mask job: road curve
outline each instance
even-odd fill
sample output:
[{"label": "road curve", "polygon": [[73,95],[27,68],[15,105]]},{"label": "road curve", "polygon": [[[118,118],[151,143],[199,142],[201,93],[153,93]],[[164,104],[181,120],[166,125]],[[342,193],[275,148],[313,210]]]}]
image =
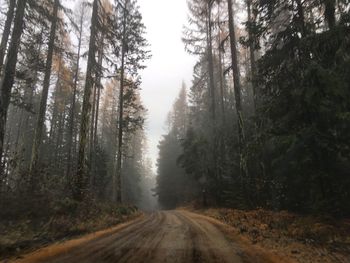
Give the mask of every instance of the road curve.
[{"label": "road curve", "polygon": [[[45,256],[45,253],[38,257],[39,253],[25,257],[17,262],[36,262],[65,263],[69,262],[92,263],[110,263],[119,262],[135,263],[182,262],[186,263],[197,262],[204,262],[223,263],[228,262],[233,263],[248,262],[244,259],[244,254],[238,246],[225,237],[224,233],[206,217],[185,211],[163,211],[149,214],[129,225],[117,231],[82,243],[72,248],[67,249],[55,254],[50,253]],[[255,262],[263,262],[259,260]]]}]

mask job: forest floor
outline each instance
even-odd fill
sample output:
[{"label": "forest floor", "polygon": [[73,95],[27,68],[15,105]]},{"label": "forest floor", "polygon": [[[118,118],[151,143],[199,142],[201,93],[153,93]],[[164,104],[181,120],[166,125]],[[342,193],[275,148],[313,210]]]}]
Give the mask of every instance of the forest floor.
[{"label": "forest floor", "polygon": [[51,245],[52,243],[66,241],[80,236],[124,223],[139,217],[142,213],[135,208],[126,206],[118,207],[106,204],[89,204],[88,207],[75,209],[74,213],[65,208],[57,213],[46,216],[36,217],[30,216],[18,217],[11,220],[0,218],[0,262],[10,262],[5,259],[12,258],[22,254],[31,252],[43,247]]},{"label": "forest floor", "polygon": [[272,253],[293,262],[301,262],[306,263],[317,262],[328,263],[343,262],[350,263],[350,220],[336,220],[330,217],[325,217],[303,216],[283,211],[281,212],[275,212],[263,210],[246,211],[220,208],[201,209],[185,208],[216,219],[232,227],[232,236],[240,236],[245,243]]}]

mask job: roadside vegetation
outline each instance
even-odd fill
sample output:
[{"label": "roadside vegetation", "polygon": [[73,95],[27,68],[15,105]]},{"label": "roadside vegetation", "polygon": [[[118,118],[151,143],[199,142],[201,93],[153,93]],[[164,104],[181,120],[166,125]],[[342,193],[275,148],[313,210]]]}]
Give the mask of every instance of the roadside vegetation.
[{"label": "roadside vegetation", "polygon": [[234,237],[237,236],[243,237],[247,245],[252,245],[275,254],[283,258],[289,259],[298,262],[330,262],[347,262],[350,257],[350,221],[337,219],[327,216],[312,216],[302,215],[285,211],[278,212],[268,211],[260,209],[247,211],[234,209],[222,208],[210,208],[204,209],[191,207],[190,210],[217,219],[222,222],[233,227],[234,232],[229,234]]},{"label": "roadside vegetation", "polygon": [[8,214],[5,216],[1,213],[0,228],[1,235],[0,238],[0,260],[29,252],[34,249],[49,245],[58,241],[63,241],[93,232],[105,229],[131,220],[141,215],[141,212],[134,206],[119,206],[106,203],[99,203],[92,201],[84,203],[80,203],[68,199],[48,205],[42,204],[40,209],[30,210],[22,208],[21,213],[15,214],[20,216],[13,217]]},{"label": "roadside vegetation", "polygon": [[188,0],[189,19],[184,31],[183,41],[187,51],[197,57],[197,63],[193,70],[193,81],[189,87],[183,86],[169,114],[168,129],[159,144],[158,174],[156,191],[161,205],[165,208],[175,207],[194,200],[201,200],[209,206],[250,210],[258,208],[275,211],[287,210],[296,213],[315,215],[328,215],[338,218],[348,218],[350,214],[350,118],[350,59],[350,6],[349,1],[311,0],[264,1],[260,0],[240,1],[214,1]]},{"label": "roadside vegetation", "polygon": [[146,110],[140,97],[140,72],[149,56],[148,43],[144,37],[145,29],[136,0],[115,1],[103,0],[84,1],[40,0],[1,0],[0,25],[1,38],[0,51],[0,256],[15,254],[56,241],[106,228],[133,218],[140,213],[136,206],[147,208],[152,200],[152,172],[146,149],[146,138],[144,128]]}]

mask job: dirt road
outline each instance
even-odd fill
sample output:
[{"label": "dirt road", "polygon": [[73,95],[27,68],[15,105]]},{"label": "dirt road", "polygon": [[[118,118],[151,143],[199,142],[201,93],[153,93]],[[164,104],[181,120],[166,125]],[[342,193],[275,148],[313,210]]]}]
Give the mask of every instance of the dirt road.
[{"label": "dirt road", "polygon": [[125,262],[137,263],[146,262],[156,263],[161,262],[182,262],[186,263],[197,262],[228,262],[232,263],[249,262],[269,262],[260,257],[253,259],[242,250],[241,246],[226,237],[219,224],[207,217],[184,211],[163,211],[149,214],[120,229],[113,231],[91,239],[79,242],[73,246],[69,245],[58,248],[53,246],[31,254],[15,262],[53,262],[57,263],[66,262],[84,262],[88,263],[93,262],[102,262],[109,263],[116,262],[120,263]]}]

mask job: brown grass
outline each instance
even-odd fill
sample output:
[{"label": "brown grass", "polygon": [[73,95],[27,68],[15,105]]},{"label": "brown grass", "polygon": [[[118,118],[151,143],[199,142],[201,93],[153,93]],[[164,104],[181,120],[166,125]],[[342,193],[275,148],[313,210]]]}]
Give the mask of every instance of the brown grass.
[{"label": "brown grass", "polygon": [[123,206],[123,207],[107,204],[91,204],[86,206],[82,205],[78,207],[73,212],[65,207],[57,209],[57,212],[52,214],[47,217],[30,217],[18,219],[0,221],[0,260],[32,251],[36,249],[53,243],[57,241],[62,241],[70,239],[77,236],[97,231],[111,227],[131,220],[142,214],[134,207]]},{"label": "brown grass", "polygon": [[350,227],[349,220],[336,220],[332,218],[307,216],[302,216],[284,211],[280,212],[267,211],[262,209],[250,211],[246,211],[231,209],[207,209],[205,210],[196,210],[196,211],[219,220],[224,223],[234,227],[235,234],[244,237],[252,244],[260,246],[282,256],[289,258],[297,262],[350,262]]},{"label": "brown grass", "polygon": [[[13,261],[18,263],[22,262],[31,263],[35,263],[41,261],[43,258],[48,259],[67,252],[76,247],[92,240],[95,239],[110,235],[126,227],[135,222],[132,220],[125,223],[120,224],[114,227],[92,233],[84,236],[80,238],[73,239],[66,242],[62,242],[51,245],[38,250],[23,256],[18,259],[13,259]],[[134,220],[140,220],[142,218],[138,216],[138,218]]]}]

